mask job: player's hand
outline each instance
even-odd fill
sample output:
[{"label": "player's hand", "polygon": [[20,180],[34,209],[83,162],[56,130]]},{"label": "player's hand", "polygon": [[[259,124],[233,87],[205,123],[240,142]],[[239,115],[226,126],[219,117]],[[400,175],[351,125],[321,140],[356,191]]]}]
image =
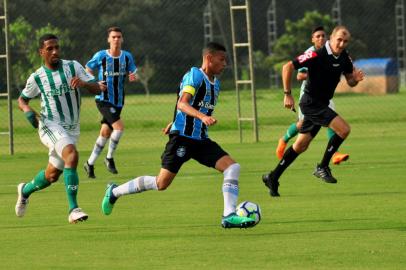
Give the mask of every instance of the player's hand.
[{"label": "player's hand", "polygon": [[79,77],[72,77],[71,82],[71,86],[72,88],[83,87],[85,84],[84,80],[83,82]]},{"label": "player's hand", "polygon": [[139,80],[137,79],[139,79],[137,74],[135,73],[130,73],[129,76],[129,81],[131,82],[135,82]]},{"label": "player's hand", "polygon": [[168,123],[166,127],[162,129],[163,134],[165,135],[169,134],[170,130],[172,126],[173,122],[169,122],[171,123]]},{"label": "player's hand", "polygon": [[207,126],[211,126],[217,123],[217,120],[213,117],[209,116],[205,116],[201,119],[203,123]]},{"label": "player's hand", "polygon": [[98,83],[100,91],[104,92],[105,91],[107,90],[107,83],[104,81],[99,81]]},{"label": "player's hand", "polygon": [[294,107],[295,109],[295,105],[294,98],[291,96],[293,95],[284,95],[284,107],[293,111]]},{"label": "player's hand", "polygon": [[357,82],[362,81],[364,78],[364,74],[362,70],[360,69],[354,68],[352,75],[353,75],[353,79]]}]

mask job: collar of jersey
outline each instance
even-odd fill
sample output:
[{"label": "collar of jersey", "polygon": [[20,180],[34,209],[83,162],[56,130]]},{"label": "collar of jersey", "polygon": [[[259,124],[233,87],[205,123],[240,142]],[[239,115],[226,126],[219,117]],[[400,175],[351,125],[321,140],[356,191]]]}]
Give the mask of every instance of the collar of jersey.
[{"label": "collar of jersey", "polygon": [[118,56],[113,56],[109,53],[109,49],[106,49],[106,54],[107,54],[112,58],[120,58],[123,52],[120,48],[120,55]]},{"label": "collar of jersey", "polygon": [[332,51],[330,46],[329,41],[326,41],[325,46],[328,54],[331,55],[336,59],[340,58],[339,57],[339,56],[334,55]]},{"label": "collar of jersey", "polygon": [[52,69],[48,68],[44,63],[42,66],[46,71],[54,72],[59,70],[60,66],[63,64],[63,60],[61,59],[60,58],[58,65],[56,69]]},{"label": "collar of jersey", "polygon": [[203,74],[206,79],[211,83],[209,84],[213,84],[214,85],[215,84],[215,80],[218,78],[214,77],[214,81],[213,82],[209,79],[207,75],[203,70],[204,69],[200,68],[199,69]]}]

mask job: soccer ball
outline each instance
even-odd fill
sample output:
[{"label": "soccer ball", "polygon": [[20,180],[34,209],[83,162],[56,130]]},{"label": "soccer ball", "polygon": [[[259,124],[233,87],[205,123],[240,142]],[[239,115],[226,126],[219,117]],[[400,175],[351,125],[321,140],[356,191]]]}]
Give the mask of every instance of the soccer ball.
[{"label": "soccer ball", "polygon": [[262,216],[260,206],[257,204],[253,202],[248,201],[244,201],[237,206],[236,210],[236,214],[240,216],[243,216],[253,218],[255,221],[255,225],[259,223],[261,219]]}]

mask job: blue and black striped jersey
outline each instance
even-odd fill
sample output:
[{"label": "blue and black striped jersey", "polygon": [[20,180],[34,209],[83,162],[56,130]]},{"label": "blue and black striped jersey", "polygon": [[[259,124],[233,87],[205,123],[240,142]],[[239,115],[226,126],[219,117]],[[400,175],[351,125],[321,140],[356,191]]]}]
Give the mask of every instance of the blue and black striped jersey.
[{"label": "blue and black striped jersey", "polygon": [[[200,69],[196,67],[192,67],[190,71],[185,74],[180,85],[179,97],[186,92],[191,94],[192,98],[190,102],[191,106],[202,113],[211,116],[217,101],[220,89],[220,82],[216,77],[213,82],[210,81],[205,73]],[[170,133],[172,134],[176,134],[198,140],[208,139],[208,128],[200,119],[189,116],[180,110],[176,110],[175,118],[172,125]]]},{"label": "blue and black striped jersey", "polygon": [[104,102],[108,102],[112,104],[117,107],[122,107],[124,104],[124,99],[125,95],[124,90],[124,86],[125,80],[127,73],[135,73],[137,69],[134,62],[133,56],[128,51],[122,50],[120,56],[116,57],[111,56],[107,50],[101,50],[96,53],[89,62],[85,65],[92,70],[98,70],[98,80],[107,82],[107,91],[103,92],[95,97],[96,99]]}]

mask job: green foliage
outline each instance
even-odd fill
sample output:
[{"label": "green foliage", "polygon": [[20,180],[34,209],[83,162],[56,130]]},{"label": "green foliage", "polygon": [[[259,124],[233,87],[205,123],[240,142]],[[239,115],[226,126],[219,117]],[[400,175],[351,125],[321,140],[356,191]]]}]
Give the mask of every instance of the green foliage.
[{"label": "green foliage", "polygon": [[38,41],[41,36],[47,33],[53,33],[60,39],[59,43],[61,47],[72,47],[72,41],[66,37],[68,36],[70,30],[62,30],[53,26],[49,23],[42,27],[35,29],[24,17],[20,16],[13,22],[9,25],[10,33],[10,45],[14,55],[13,59],[18,59],[13,62],[12,68],[13,78],[16,85],[21,85],[25,83],[30,74],[42,64],[42,61],[38,52]]},{"label": "green foliage", "polygon": [[272,54],[265,60],[268,67],[273,68],[278,72],[280,72],[283,64],[284,63],[305,50],[311,45],[311,31],[318,26],[323,26],[327,34],[333,29],[333,23],[330,16],[321,14],[317,11],[312,11],[310,12],[306,12],[303,18],[295,22],[288,20],[285,21],[286,32],[281,36],[279,38],[274,45]]}]

